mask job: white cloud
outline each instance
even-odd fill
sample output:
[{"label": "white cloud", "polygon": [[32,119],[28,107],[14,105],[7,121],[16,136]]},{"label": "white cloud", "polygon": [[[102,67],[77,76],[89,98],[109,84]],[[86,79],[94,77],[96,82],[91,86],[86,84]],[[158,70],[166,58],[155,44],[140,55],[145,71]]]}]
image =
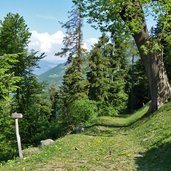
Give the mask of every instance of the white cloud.
[{"label": "white cloud", "polygon": [[87,49],[89,51],[94,44],[98,42],[98,40],[99,39],[95,38],[91,37],[93,38],[89,38],[85,40],[83,44],[83,48]]},{"label": "white cloud", "polygon": [[88,47],[86,42],[83,42],[82,47],[84,49],[88,50]]},{"label": "white cloud", "polygon": [[[59,52],[61,49],[63,45],[63,39],[65,35],[64,34],[62,31],[57,31],[57,32],[53,34],[48,34],[50,33],[46,32],[41,33],[37,31],[31,31],[32,35],[31,36],[29,45],[29,49],[33,49],[42,53],[45,52],[46,55],[45,60],[49,61],[60,62],[60,61],[62,62],[67,59],[66,58],[62,58],[58,56],[55,56],[55,53]],[[97,39],[95,38],[89,38],[85,40],[84,40],[83,44],[83,48],[87,49],[89,51],[94,43],[97,43]]]},{"label": "white cloud", "polygon": [[43,53],[44,51],[46,54],[47,55],[46,60],[51,60],[49,61],[56,60],[60,60],[59,57],[54,56],[55,53],[59,51],[62,46],[63,36],[64,38],[64,33],[61,31],[57,31],[56,33],[52,34],[46,33],[48,32],[40,33],[36,31],[31,31],[32,35],[31,36],[29,45],[29,49],[34,49],[39,51]]},{"label": "white cloud", "polygon": [[88,40],[91,45],[93,45],[98,42],[98,39],[96,38],[89,38]]},{"label": "white cloud", "polygon": [[46,32],[44,33],[38,33],[37,31],[33,31],[30,33],[32,33],[30,42],[29,47],[32,48],[40,48],[38,49],[42,52],[50,52],[48,51],[52,50],[53,45],[62,45],[62,42],[64,35],[62,31],[58,31],[55,33],[50,35],[50,34]]}]

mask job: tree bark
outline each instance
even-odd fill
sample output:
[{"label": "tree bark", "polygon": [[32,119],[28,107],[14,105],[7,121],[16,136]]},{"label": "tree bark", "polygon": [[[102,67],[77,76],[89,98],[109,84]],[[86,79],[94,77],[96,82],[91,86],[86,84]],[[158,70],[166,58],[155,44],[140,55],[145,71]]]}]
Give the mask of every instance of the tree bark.
[{"label": "tree bark", "polygon": [[[153,112],[157,110],[158,109],[170,99],[171,99],[171,88],[169,84],[166,72],[164,65],[163,60],[162,50],[157,50],[153,49],[154,43],[148,31],[144,15],[143,10],[140,3],[138,1],[134,1],[132,8],[136,8],[138,12],[135,14],[131,15],[131,17],[128,15],[126,10],[127,6],[124,6],[122,11],[121,11],[120,15],[124,22],[128,23],[128,25],[133,37],[138,48],[141,59],[145,68],[149,83],[150,92],[151,96],[151,105],[148,112]],[[135,17],[141,21],[141,29],[137,32],[133,31],[133,29],[129,24],[134,17],[135,20]],[[146,52],[144,48],[148,50]]]}]

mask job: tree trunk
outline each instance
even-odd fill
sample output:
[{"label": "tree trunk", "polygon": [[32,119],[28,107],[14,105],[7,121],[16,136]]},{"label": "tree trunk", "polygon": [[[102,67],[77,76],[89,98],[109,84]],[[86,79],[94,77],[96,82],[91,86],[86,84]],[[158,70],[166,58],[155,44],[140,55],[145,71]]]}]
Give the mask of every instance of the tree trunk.
[{"label": "tree trunk", "polygon": [[[124,21],[125,22],[129,24],[133,18],[137,17],[137,19],[141,19],[141,28],[138,33],[133,31],[131,26],[129,26],[131,32],[139,51],[143,64],[145,68],[149,83],[150,92],[151,96],[151,105],[148,112],[153,112],[158,109],[170,99],[171,99],[171,89],[168,80],[164,65],[163,60],[162,50],[157,50],[153,49],[154,45],[154,43],[151,38],[149,34],[145,20],[143,13],[143,11],[140,3],[134,1],[134,8],[137,8],[139,12],[135,14],[130,17],[129,15],[126,15],[126,10],[127,6],[124,6],[122,12],[120,13],[121,17]],[[143,50],[146,49],[147,51]]]},{"label": "tree trunk", "polygon": [[[145,26],[144,28],[145,29],[140,32],[133,35],[134,39],[139,50],[140,55],[146,71],[149,83],[150,92],[151,96],[151,105],[149,111],[149,112],[153,112],[158,109],[171,98],[171,89],[168,80],[164,65],[163,60],[162,53],[159,51],[150,52],[144,53],[144,50],[141,49],[142,45],[146,45],[144,46],[147,47],[147,41],[149,41],[149,35],[148,31]],[[151,45],[148,45],[152,47],[152,42]]]}]

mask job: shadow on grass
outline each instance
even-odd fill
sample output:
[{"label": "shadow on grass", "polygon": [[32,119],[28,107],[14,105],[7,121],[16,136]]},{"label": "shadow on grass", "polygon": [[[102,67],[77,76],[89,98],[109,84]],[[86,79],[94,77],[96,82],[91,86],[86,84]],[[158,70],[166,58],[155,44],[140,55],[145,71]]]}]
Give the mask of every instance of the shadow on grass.
[{"label": "shadow on grass", "polygon": [[[120,127],[115,127],[111,126],[113,127],[101,125],[96,126],[98,125],[93,125],[95,126],[88,127],[88,129],[85,129],[85,133],[84,131],[83,134],[91,136],[97,136],[110,137],[117,136],[115,135],[119,133],[122,134],[126,131],[124,131],[124,128]],[[113,129],[114,128],[116,129]]]},{"label": "shadow on grass", "polygon": [[140,109],[138,111],[131,115],[127,115],[126,117],[123,115],[122,115],[115,117],[104,116],[98,117],[97,118],[91,125],[84,127],[87,128],[91,128],[97,126],[109,127],[114,128],[121,128],[125,127],[125,128],[129,127],[133,125],[139,121],[141,121],[147,118],[149,116],[146,116],[146,112],[148,111],[149,105],[148,103],[147,105]]},{"label": "shadow on grass", "polygon": [[121,125],[117,124],[119,125],[109,124],[95,124],[97,123],[87,126],[83,127],[86,129],[92,128],[96,126],[101,126],[111,128],[118,128],[127,127],[131,125],[132,124],[128,125]]},{"label": "shadow on grass", "polygon": [[[140,118],[138,119],[134,122],[133,122],[126,124],[106,124],[100,123],[102,124],[97,123],[87,126],[83,127],[85,128],[85,130],[84,134],[94,136],[103,136],[108,137],[115,136],[116,134],[116,132],[123,133],[121,134],[127,135],[127,133],[126,133],[128,130],[133,128],[134,127],[138,126],[138,123],[141,122],[146,123],[144,122],[149,121],[145,118]],[[101,128],[102,128],[103,126],[103,129],[98,129]]]},{"label": "shadow on grass", "polygon": [[135,161],[138,167],[137,170],[140,171],[171,171],[171,143],[167,143],[155,148],[153,148],[146,152],[143,156],[143,157],[136,158]]}]

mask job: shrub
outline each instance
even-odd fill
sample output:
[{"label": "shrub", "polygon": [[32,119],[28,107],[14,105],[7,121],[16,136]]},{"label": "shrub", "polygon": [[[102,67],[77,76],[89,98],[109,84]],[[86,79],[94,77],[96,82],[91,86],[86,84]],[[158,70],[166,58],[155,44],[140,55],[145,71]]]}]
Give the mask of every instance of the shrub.
[{"label": "shrub", "polygon": [[69,107],[67,111],[68,111],[69,120],[71,125],[77,126],[84,123],[85,124],[87,124],[91,122],[95,119],[96,119],[97,115],[97,111],[96,102],[88,99],[79,99],[81,100],[76,100],[69,105]]},{"label": "shrub", "polygon": [[98,103],[98,116],[118,116],[118,111],[112,106],[105,103]]}]

